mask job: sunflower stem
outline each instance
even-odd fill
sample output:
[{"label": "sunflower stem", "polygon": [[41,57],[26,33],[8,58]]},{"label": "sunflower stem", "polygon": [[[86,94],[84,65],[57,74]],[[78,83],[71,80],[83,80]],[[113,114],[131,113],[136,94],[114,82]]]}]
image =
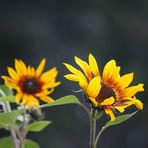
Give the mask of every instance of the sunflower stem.
[{"label": "sunflower stem", "polygon": [[95,142],[96,130],[96,118],[97,110],[96,110],[93,108],[91,108],[91,115],[92,117],[90,123],[90,148],[96,148]]},{"label": "sunflower stem", "polygon": [[83,104],[79,104],[87,113],[89,118],[89,121],[90,123],[93,118],[91,114],[89,109]]},{"label": "sunflower stem", "polygon": [[96,148],[95,143],[94,145],[95,140],[96,128],[96,123],[97,117],[96,119],[97,112],[98,111],[93,108],[91,108],[91,112],[84,104],[80,104],[80,105],[87,113],[89,118],[90,128],[90,148]]},{"label": "sunflower stem", "polygon": [[24,147],[24,142],[26,137],[25,126],[28,125],[29,122],[26,122],[25,115],[26,117],[26,108],[24,107],[23,120],[22,126],[20,130],[21,138],[21,142],[22,148]]},{"label": "sunflower stem", "polygon": [[95,142],[94,143],[96,147],[97,145],[101,135],[105,129],[103,126],[102,128],[96,137]]}]

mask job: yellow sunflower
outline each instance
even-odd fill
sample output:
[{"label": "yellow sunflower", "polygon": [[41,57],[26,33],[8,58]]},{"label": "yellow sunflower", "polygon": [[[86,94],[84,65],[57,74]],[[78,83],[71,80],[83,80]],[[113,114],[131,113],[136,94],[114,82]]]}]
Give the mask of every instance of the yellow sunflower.
[{"label": "yellow sunflower", "polygon": [[16,102],[21,105],[25,105],[28,106],[29,109],[40,106],[39,105],[39,99],[40,99],[45,102],[51,102],[54,100],[50,97],[46,95],[52,94],[51,93],[55,90],[53,89],[60,84],[60,82],[56,82],[56,77],[58,73],[55,67],[46,72],[42,74],[42,72],[45,66],[46,62],[45,58],[41,61],[37,69],[35,71],[35,68],[29,65],[30,66],[26,66],[26,64],[21,60],[17,60],[16,58],[15,63],[15,69],[8,67],[8,72],[10,76],[11,77],[6,76],[2,76],[2,77],[4,80],[6,85],[14,89],[16,89],[17,92],[16,97]]},{"label": "yellow sunflower", "polygon": [[110,116],[111,120],[115,120],[114,110],[118,110],[121,113],[123,113],[125,109],[126,108],[132,105],[134,105],[139,109],[143,109],[143,105],[141,101],[137,99],[136,100],[135,94],[138,92],[144,91],[144,87],[143,89],[144,84],[139,84],[135,86],[132,86],[128,87],[133,80],[133,73],[126,74],[122,76],[120,76],[120,66],[117,66],[115,60],[111,60],[105,65],[102,76],[101,74],[100,74],[98,66],[96,61],[93,55],[89,53],[88,62],[88,63],[84,61],[77,57],[75,57],[75,61],[80,68],[81,68],[83,72],[66,63],[64,63],[64,64],[71,73],[63,76],[69,80],[73,81],[78,82],[80,86],[83,90],[85,94],[88,98],[94,107],[100,107],[106,111],[104,112]]}]

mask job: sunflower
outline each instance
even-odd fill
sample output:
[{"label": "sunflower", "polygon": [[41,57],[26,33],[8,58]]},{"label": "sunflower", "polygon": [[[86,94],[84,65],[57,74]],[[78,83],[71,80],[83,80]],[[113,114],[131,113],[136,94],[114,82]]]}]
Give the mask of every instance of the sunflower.
[{"label": "sunflower", "polygon": [[28,106],[29,109],[36,107],[38,107],[40,103],[39,104],[39,99],[45,102],[52,102],[53,100],[52,98],[47,95],[51,94],[54,90],[54,88],[60,84],[60,82],[56,82],[56,77],[58,73],[55,67],[42,74],[42,72],[45,66],[46,62],[45,58],[41,61],[37,69],[35,71],[35,68],[29,65],[30,66],[26,66],[26,64],[21,60],[19,60],[15,59],[15,69],[8,67],[8,72],[10,76],[11,77],[6,76],[2,76],[2,77],[4,80],[6,85],[16,90],[17,91],[16,98],[16,103],[17,103],[24,106]]},{"label": "sunflower", "polygon": [[105,112],[107,114],[110,116],[111,120],[115,120],[115,112],[116,110],[122,113],[126,110],[124,109],[130,106],[134,105],[139,109],[143,109],[143,105],[141,101],[136,98],[135,95],[138,92],[144,91],[144,87],[143,89],[144,84],[139,84],[135,86],[131,86],[129,87],[130,84],[133,80],[133,73],[129,73],[122,76],[120,76],[120,66],[116,66],[116,62],[114,59],[109,61],[105,66],[102,75],[100,74],[98,66],[96,61],[93,55],[89,54],[88,60],[89,62],[88,63],[84,61],[77,57],[75,57],[75,61],[77,64],[82,70],[82,73],[81,71],[66,63],[64,63],[64,64],[71,73],[63,76],[69,80],[73,81],[78,82],[83,91],[93,106],[93,107],[97,108],[102,108]]}]

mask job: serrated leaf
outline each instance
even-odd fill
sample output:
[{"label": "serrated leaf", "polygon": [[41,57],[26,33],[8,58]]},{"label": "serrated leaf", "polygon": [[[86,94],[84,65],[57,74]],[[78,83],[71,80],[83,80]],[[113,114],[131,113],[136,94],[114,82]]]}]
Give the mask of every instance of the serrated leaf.
[{"label": "serrated leaf", "polygon": [[136,111],[130,114],[127,114],[116,117],[115,120],[111,121],[109,121],[105,124],[104,128],[105,128],[115,125],[119,124],[127,120],[136,114],[138,111]]},{"label": "serrated leaf", "polygon": [[76,97],[72,95],[68,95],[70,96],[66,96],[56,100],[53,102],[40,106],[40,108],[48,107],[60,105],[71,104],[81,104],[77,97]]},{"label": "serrated leaf", "polygon": [[26,126],[25,131],[26,129],[26,132],[32,131],[33,132],[37,132],[41,131],[50,124],[51,124],[51,121],[37,121],[35,122],[34,122]]},{"label": "serrated leaf", "polygon": [[[3,137],[5,138],[1,138],[0,141],[0,147],[3,148],[14,148],[13,145],[11,138],[12,137]],[[24,148],[39,148],[39,145],[35,142],[31,140],[27,139],[25,141]]]},{"label": "serrated leaf", "polygon": [[12,127],[15,123],[18,116],[20,112],[21,111],[15,110],[14,111],[5,113],[0,113],[0,128],[5,128]]},{"label": "serrated leaf", "polygon": [[6,102],[15,103],[16,101],[15,100],[15,96],[7,96],[3,97],[0,97],[0,101]]},{"label": "serrated leaf", "polygon": [[5,94],[7,96],[13,96],[13,92],[12,89],[5,85],[0,85],[0,90],[2,90]]}]

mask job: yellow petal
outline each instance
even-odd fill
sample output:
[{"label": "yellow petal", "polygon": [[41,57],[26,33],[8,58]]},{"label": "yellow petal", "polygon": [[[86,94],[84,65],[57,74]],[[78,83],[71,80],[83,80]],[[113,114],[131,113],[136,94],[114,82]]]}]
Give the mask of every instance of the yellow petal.
[{"label": "yellow petal", "polygon": [[108,83],[111,78],[112,80],[112,74],[113,76],[117,68],[115,60],[112,60],[108,62],[105,66],[103,72],[103,81],[107,83]]},{"label": "yellow petal", "polygon": [[46,63],[46,59],[45,58],[43,59],[42,60],[39,65],[36,71],[36,75],[37,77],[40,76],[44,68]]},{"label": "yellow petal", "polygon": [[125,88],[128,87],[133,80],[133,75],[135,74],[132,73],[128,73],[130,74],[127,74],[121,77],[118,82],[116,86],[119,87]]},{"label": "yellow petal", "polygon": [[25,73],[25,72],[22,66],[22,64],[19,60],[15,59],[15,68],[18,74],[19,75],[21,76],[26,74]]},{"label": "yellow petal", "polygon": [[120,66],[117,66],[112,74],[112,75],[109,82],[114,85],[115,84],[119,81],[120,77],[120,68],[121,70]]},{"label": "yellow petal", "polygon": [[102,102],[101,103],[100,105],[112,105],[115,101],[114,97],[111,97],[106,99]]},{"label": "yellow petal", "polygon": [[77,81],[79,81],[79,77],[76,75],[72,74],[68,74],[64,76],[65,78],[71,81],[79,82]]},{"label": "yellow petal", "polygon": [[119,95],[124,98],[125,97],[130,97],[134,96],[137,92],[141,92],[144,91],[144,87],[143,89],[144,84],[141,84],[141,83],[136,86],[133,86],[126,88],[124,92],[121,94]]},{"label": "yellow petal", "polygon": [[135,98],[137,97],[134,97],[133,100],[134,103],[137,108],[141,110],[143,109],[143,103],[139,100]]},{"label": "yellow petal", "polygon": [[76,75],[81,77],[85,77],[83,73],[69,64],[65,63],[64,64],[69,71]]},{"label": "yellow petal", "polygon": [[117,106],[113,108],[117,109],[120,113],[122,113],[126,110],[124,109],[125,107],[124,106]]},{"label": "yellow petal", "polygon": [[33,66],[32,68],[29,64],[27,71],[27,76],[31,77],[35,77],[35,70]]},{"label": "yellow petal", "polygon": [[9,81],[13,83],[16,83],[17,81],[7,76],[1,76],[5,81]]},{"label": "yellow petal", "polygon": [[98,66],[96,61],[93,55],[91,54],[89,54],[89,65],[91,70],[94,75],[95,76],[96,76],[100,75]]},{"label": "yellow petal", "polygon": [[30,96],[26,94],[24,94],[22,100],[21,105],[25,105],[29,102],[27,101],[31,101],[29,100],[30,98]]},{"label": "yellow petal", "polygon": [[90,100],[95,107],[99,106],[98,105],[98,103],[95,98],[89,97]]},{"label": "yellow petal", "polygon": [[19,104],[23,96],[22,93],[17,93],[16,96],[16,103]]},{"label": "yellow petal", "polygon": [[87,80],[83,73],[72,66],[68,64],[64,63],[64,64],[70,72],[71,72],[76,75],[79,79],[79,85],[85,90],[86,89],[88,85]]},{"label": "yellow petal", "polygon": [[44,96],[42,95],[47,95],[53,92],[54,90],[55,89],[47,90],[49,89],[45,89],[40,92],[34,95],[37,97]]},{"label": "yellow petal", "polygon": [[126,108],[134,104],[133,99],[133,98],[128,97],[126,98],[121,99],[124,101],[122,104],[124,107],[125,108]]},{"label": "yellow petal", "polygon": [[140,100],[136,99],[135,95],[133,98],[126,98],[122,100],[126,100],[125,103],[125,107],[130,107],[128,106],[135,105],[138,109],[142,110],[143,108],[143,104]]},{"label": "yellow petal", "polygon": [[27,104],[28,108],[31,109],[33,108],[34,109],[38,107],[40,106],[38,105],[40,105],[38,100],[33,96],[30,95],[29,98],[29,100]]},{"label": "yellow petal", "polygon": [[29,65],[27,69],[27,76],[31,76],[31,66]]},{"label": "yellow petal", "polygon": [[115,118],[115,116],[113,112],[110,108],[105,108],[105,113],[109,115],[111,119],[112,122]]},{"label": "yellow petal", "polygon": [[50,103],[48,102],[53,102],[55,100],[48,96],[41,96],[40,99],[45,102]]},{"label": "yellow petal", "polygon": [[21,60],[19,61],[24,75],[28,74],[27,73],[27,69],[25,63]]},{"label": "yellow petal", "polygon": [[13,78],[11,79],[18,80],[19,79],[19,75],[17,74],[15,70],[10,67],[8,67],[8,71],[9,75]]},{"label": "yellow petal", "polygon": [[101,76],[96,76],[98,77],[93,78],[89,83],[86,91],[87,95],[93,98],[96,98],[97,97],[99,93],[101,88],[100,77]]},{"label": "yellow petal", "polygon": [[52,80],[55,79],[58,73],[58,72],[56,68],[56,67],[53,68],[44,73],[40,76],[40,80],[44,82],[47,82]]},{"label": "yellow petal", "polygon": [[31,67],[31,76],[34,77],[36,73],[35,74],[35,70],[34,67]]},{"label": "yellow petal", "polygon": [[4,80],[6,85],[12,88],[17,88],[18,86],[17,85],[17,81],[14,80],[9,77],[5,76],[2,76],[2,77]]},{"label": "yellow petal", "polygon": [[50,89],[56,87],[62,83],[60,82],[50,82],[52,83],[48,83],[43,86],[42,89]]},{"label": "yellow petal", "polygon": [[87,81],[84,77],[80,77],[79,80],[79,84],[82,89],[86,90],[86,89],[88,85]]},{"label": "yellow petal", "polygon": [[75,57],[75,61],[80,67],[82,69],[86,76],[89,80],[92,79],[92,75],[91,70],[88,64],[84,61],[77,57]]}]

